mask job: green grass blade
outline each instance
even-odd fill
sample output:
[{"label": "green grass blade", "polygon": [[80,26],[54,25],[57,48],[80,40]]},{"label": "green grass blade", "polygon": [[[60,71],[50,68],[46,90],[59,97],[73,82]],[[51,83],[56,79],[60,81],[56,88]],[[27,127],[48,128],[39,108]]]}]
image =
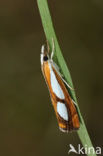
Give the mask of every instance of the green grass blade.
[{"label": "green grass blade", "polygon": [[[42,23],[46,37],[46,38],[48,41],[50,45],[51,48],[52,44],[52,38],[54,39],[55,45],[55,54],[54,58],[56,62],[59,66],[65,78],[65,79],[72,88],[73,88],[73,85],[70,73],[65,62],[64,58],[63,58],[61,50],[58,43],[54,29],[52,22],[52,21],[49,10],[47,2],[47,0],[37,0],[37,2],[41,18]],[[77,132],[79,137],[81,141],[83,146],[87,145],[87,147],[93,147],[93,146],[88,133],[83,119],[80,111],[78,105],[77,106],[77,107],[80,119],[80,128]],[[74,90],[70,90],[68,91],[72,94],[71,95],[77,104],[76,94],[75,96],[75,92]],[[93,153],[89,154],[87,155],[89,156],[96,156],[96,154],[91,154]]]}]

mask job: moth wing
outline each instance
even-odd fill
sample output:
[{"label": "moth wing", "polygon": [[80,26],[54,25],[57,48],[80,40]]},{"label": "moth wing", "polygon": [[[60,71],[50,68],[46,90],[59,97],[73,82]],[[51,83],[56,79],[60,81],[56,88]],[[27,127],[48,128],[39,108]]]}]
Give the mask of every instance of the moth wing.
[{"label": "moth wing", "polygon": [[42,70],[48,87],[50,94],[51,99],[56,115],[60,130],[63,130],[61,131],[66,132],[80,128],[79,127],[79,120],[75,105],[74,104],[64,83],[62,79],[55,68],[50,62],[46,62],[43,66]]},{"label": "moth wing", "polygon": [[[58,74],[54,67],[52,67],[55,74],[57,80],[61,88],[62,89],[65,96],[65,99],[58,99],[56,100],[52,98],[53,107],[55,105],[56,105],[55,108],[55,110],[56,114],[60,129],[63,131],[67,131],[76,130],[80,127],[79,118],[76,108],[76,106],[75,106],[71,97],[69,94],[69,93],[63,81],[59,75]],[[58,101],[62,103],[67,109],[68,117],[68,121],[62,118],[59,113],[58,114],[57,107]]]}]

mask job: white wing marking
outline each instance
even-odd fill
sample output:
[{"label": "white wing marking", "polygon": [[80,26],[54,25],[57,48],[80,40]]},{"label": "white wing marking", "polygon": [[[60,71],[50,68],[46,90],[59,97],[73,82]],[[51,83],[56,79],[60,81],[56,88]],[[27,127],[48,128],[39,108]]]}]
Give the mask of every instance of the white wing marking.
[{"label": "white wing marking", "polygon": [[57,111],[60,116],[65,120],[68,121],[68,114],[67,109],[64,103],[58,102],[57,105]]},{"label": "white wing marking", "polygon": [[50,62],[49,64],[50,70],[50,74],[51,86],[53,91],[56,95],[58,98],[63,99],[65,98],[64,94],[56,78],[54,71],[53,72]]}]

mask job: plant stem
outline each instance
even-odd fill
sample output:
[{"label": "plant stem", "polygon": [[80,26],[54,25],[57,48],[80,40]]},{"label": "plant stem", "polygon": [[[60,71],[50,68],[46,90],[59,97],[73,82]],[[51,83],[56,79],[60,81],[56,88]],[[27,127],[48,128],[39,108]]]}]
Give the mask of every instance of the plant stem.
[{"label": "plant stem", "polygon": [[[51,48],[52,44],[52,38],[54,39],[55,45],[55,54],[54,58],[58,64],[60,68],[63,75],[64,75],[65,79],[72,88],[73,88],[73,85],[69,70],[68,69],[64,59],[61,52],[56,36],[53,26],[52,21],[49,10],[47,2],[47,0],[37,0],[37,2],[41,18],[42,23],[46,37],[46,38],[48,41],[50,45]],[[77,104],[77,108],[80,119],[80,128],[77,132],[79,137],[81,141],[83,146],[87,145],[87,147],[93,147],[93,146],[88,133],[83,119],[80,111],[78,106]],[[71,95],[76,103],[77,103],[76,94],[75,96],[75,92],[74,90],[70,90],[68,91],[72,94]],[[96,154],[89,153],[88,156],[96,156]]]}]

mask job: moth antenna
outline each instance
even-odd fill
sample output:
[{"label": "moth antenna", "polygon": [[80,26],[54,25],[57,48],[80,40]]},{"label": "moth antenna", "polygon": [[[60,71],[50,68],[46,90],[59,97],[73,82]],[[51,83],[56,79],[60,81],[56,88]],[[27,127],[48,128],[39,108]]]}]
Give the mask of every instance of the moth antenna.
[{"label": "moth antenna", "polygon": [[55,46],[54,43],[54,39],[52,37],[52,46],[51,59],[52,59],[54,55]]},{"label": "moth antenna", "polygon": [[47,44],[47,52],[50,53],[50,49],[48,40],[46,40]]},{"label": "moth antenna", "polygon": [[45,50],[45,45],[42,45],[41,49],[41,53],[44,54]]}]

